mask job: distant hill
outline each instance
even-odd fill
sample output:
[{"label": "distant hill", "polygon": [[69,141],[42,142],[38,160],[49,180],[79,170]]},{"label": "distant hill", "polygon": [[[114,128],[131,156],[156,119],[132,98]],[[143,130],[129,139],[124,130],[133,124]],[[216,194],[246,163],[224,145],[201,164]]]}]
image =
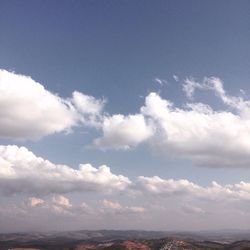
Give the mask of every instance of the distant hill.
[{"label": "distant hill", "polygon": [[82,250],[88,250],[92,249],[105,250],[169,250],[187,249],[194,250],[204,249],[211,250],[230,249],[235,250],[250,249],[250,233],[246,231],[242,232],[215,231],[199,232],[192,233],[188,232],[172,232],[150,231],[130,231],[102,230],[94,231],[83,230],[79,231],[59,232],[40,233],[42,232],[30,233],[22,233],[0,234],[0,250]]}]

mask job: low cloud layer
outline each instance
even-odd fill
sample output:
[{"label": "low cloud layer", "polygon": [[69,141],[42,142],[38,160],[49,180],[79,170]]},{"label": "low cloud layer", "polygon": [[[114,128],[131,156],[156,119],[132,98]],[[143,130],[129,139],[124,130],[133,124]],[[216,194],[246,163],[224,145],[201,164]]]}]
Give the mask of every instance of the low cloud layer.
[{"label": "low cloud layer", "polygon": [[[183,230],[183,220],[199,221],[199,228],[208,228],[210,224],[213,229],[214,225],[210,220],[217,218],[221,226],[239,225],[249,218],[250,183],[244,182],[233,184],[222,185],[214,181],[209,186],[203,186],[185,179],[166,179],[156,176],[151,177],[145,176],[140,176],[131,181],[127,176],[113,174],[107,166],[95,168],[89,164],[81,164],[77,170],[65,165],[54,164],[49,161],[36,156],[25,147],[9,146],[1,146],[0,147],[0,191],[1,195],[0,218],[0,225],[9,225],[1,231],[31,230],[60,229],[63,225],[66,230],[73,228],[83,229],[82,220],[93,229],[110,226],[110,228],[146,228],[159,229],[159,225],[165,230],[167,225],[172,229],[176,227]],[[231,216],[230,224],[222,220],[221,211]]]},{"label": "low cloud layer", "polygon": [[24,230],[59,230],[63,227],[65,230],[88,229],[99,229],[105,226],[105,228],[120,229],[133,228],[135,229],[148,227],[155,230],[164,230],[177,228],[182,230],[193,229],[213,229],[223,227],[238,226],[242,229],[250,217],[250,205],[249,207],[250,194],[249,183],[243,183],[232,185],[220,185],[214,182],[211,186],[205,187],[193,183],[186,180],[180,180],[162,179],[159,177],[139,177],[133,188],[136,192],[135,196],[126,195],[124,191],[123,196],[106,196],[105,194],[94,196],[90,199],[79,196],[76,202],[75,196],[70,194],[52,194],[44,196],[30,196],[27,194],[26,198],[22,195],[22,199],[15,199],[12,197],[4,198],[8,203],[2,202],[0,209],[0,225],[7,225],[7,227],[1,227],[1,232]]},{"label": "low cloud layer", "polygon": [[128,178],[121,175],[116,175],[111,172],[109,167],[104,165],[97,168],[94,167],[89,164],[80,164],[78,170],[65,165],[54,164],[49,161],[36,156],[30,151],[24,147],[10,146],[0,146],[0,191],[5,194],[24,193],[38,194],[67,193],[76,191],[80,192],[85,191],[94,191],[107,193],[123,191],[131,184],[130,180]]},{"label": "low cloud layer", "polygon": [[241,182],[237,184],[232,185],[228,184],[223,186],[214,181],[207,187],[203,187],[199,185],[184,179],[179,180],[167,179],[163,179],[157,176],[152,177],[148,177],[140,176],[137,181],[137,189],[141,190],[143,194],[148,193],[146,194],[156,195],[159,197],[166,197],[175,196],[188,197],[194,199],[229,202],[234,201],[250,201],[250,183]]},{"label": "low cloud layer", "polygon": [[140,214],[141,213],[145,213],[146,211],[147,210],[143,207],[139,206],[122,206],[119,202],[115,201],[111,201],[111,200],[104,199],[102,202],[102,206],[104,207],[104,211],[107,212],[115,213],[119,214],[136,213]]},{"label": "low cloud layer", "polygon": [[[170,196],[185,196],[192,197],[196,199],[217,200],[226,201],[245,201],[250,200],[250,183],[242,182],[237,184],[221,185],[213,181],[210,187],[204,187],[186,180],[163,179],[157,176],[151,177],[139,176],[134,182],[130,181],[128,177],[121,175],[116,175],[111,172],[109,167],[105,165],[95,168],[89,164],[81,164],[77,170],[65,165],[57,165],[34,155],[31,151],[23,147],[11,146],[0,146],[0,191],[4,194],[16,194],[21,193],[41,195],[59,194],[77,192],[96,192],[102,194],[107,194],[123,192],[124,195],[137,195],[142,193],[144,196],[149,195],[156,195],[163,198]],[[104,202],[108,206],[119,209],[119,204]],[[67,201],[58,197],[54,202],[67,204]],[[42,200],[32,200],[33,205],[42,204]]]}]

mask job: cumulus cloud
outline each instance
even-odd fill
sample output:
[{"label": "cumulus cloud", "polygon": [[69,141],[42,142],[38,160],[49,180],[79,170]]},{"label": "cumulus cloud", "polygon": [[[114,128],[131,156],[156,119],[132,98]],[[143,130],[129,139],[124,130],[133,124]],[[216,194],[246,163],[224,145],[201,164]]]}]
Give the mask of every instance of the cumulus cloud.
[{"label": "cumulus cloud", "polygon": [[94,145],[99,148],[104,149],[120,149],[125,150],[135,146],[141,143],[149,138],[153,133],[153,128],[150,123],[145,120],[143,115],[140,114],[124,116],[125,115],[114,115],[109,117],[105,117],[102,127],[103,133],[103,137],[99,138],[94,141]]},{"label": "cumulus cloud", "polygon": [[103,165],[98,168],[96,168],[89,164],[80,164],[79,169],[74,169],[64,165],[56,165],[47,160],[36,156],[30,151],[24,147],[10,146],[0,146],[0,162],[1,166],[0,177],[0,191],[7,194],[16,193],[25,193],[42,194],[59,193],[57,194],[79,191],[94,191],[103,192],[122,191],[126,189],[131,183],[129,179],[121,175],[116,175],[111,172],[109,167]]},{"label": "cumulus cloud", "polygon": [[44,200],[36,197],[30,197],[27,202],[27,205],[31,207],[35,207],[43,205],[45,202]]},{"label": "cumulus cloud", "polygon": [[247,167],[250,163],[250,142],[248,139],[250,136],[250,102],[240,97],[229,96],[224,89],[223,82],[217,77],[206,78],[200,83],[187,78],[183,87],[188,97],[192,99],[196,89],[213,90],[229,109],[221,110],[215,110],[207,104],[203,103],[188,102],[184,107],[176,107],[171,101],[164,99],[158,94],[153,92],[146,96],[144,106],[141,106],[140,113],[125,116],[121,114],[104,117],[101,127],[103,133],[102,137],[96,139],[93,144],[96,148],[107,149],[129,149],[134,147],[141,143],[146,142],[159,152],[166,154],[173,154],[179,157],[190,159],[195,164],[199,166],[220,167]]},{"label": "cumulus cloud", "polygon": [[[20,193],[35,194],[39,196],[53,194],[52,203],[56,206],[68,208],[72,206],[67,197],[62,196],[63,193],[80,192],[93,191],[105,194],[121,192],[128,194],[133,191],[135,196],[140,193],[164,197],[177,196],[184,196],[193,197],[197,199],[234,201],[241,200],[250,201],[250,183],[242,182],[235,184],[225,185],[221,185],[216,182],[212,182],[210,186],[204,187],[184,179],[179,180],[167,179],[163,179],[157,176],[151,177],[139,176],[133,184],[126,176],[113,174],[108,167],[104,165],[96,168],[88,164],[81,164],[77,170],[65,165],[54,164],[47,160],[36,156],[30,151],[24,147],[10,146],[0,146],[0,191],[4,194],[16,194]],[[114,209],[138,212],[143,211],[135,207],[122,207],[120,203],[107,200],[103,200],[103,206]],[[44,205],[44,199],[33,197],[27,202],[33,207]]]},{"label": "cumulus cloud", "polygon": [[190,159],[197,165],[217,167],[240,167],[249,166],[250,162],[250,143],[248,139],[250,135],[250,121],[247,116],[227,111],[215,111],[208,105],[201,103],[194,103],[188,104],[183,108],[176,108],[170,101],[162,99],[157,93],[151,93],[146,97],[145,104],[141,109],[143,115],[149,117],[154,121],[156,129],[154,136],[154,146],[158,147],[162,152],[169,153],[175,153],[176,155]]},{"label": "cumulus cloud", "polygon": [[68,208],[72,207],[72,205],[67,197],[66,197],[62,195],[54,195],[52,201],[55,205],[62,207]]},{"label": "cumulus cloud", "polygon": [[105,101],[96,99],[93,97],[75,91],[72,98],[65,99],[45,89],[42,85],[31,78],[31,77],[0,69],[0,137],[4,138],[25,139],[37,139],[50,134],[61,132],[67,132],[80,123],[88,124],[96,123],[96,119],[101,111]]},{"label": "cumulus cloud", "polygon": [[73,211],[77,208],[79,209],[76,205],[73,209],[73,206],[68,198],[64,196],[60,195],[54,195],[48,199],[43,199],[36,197],[31,197],[27,199],[16,207],[16,206],[12,207],[12,208],[15,212],[15,214],[21,213],[28,214],[32,215],[34,212],[38,212],[50,214],[55,214],[60,215],[58,214],[67,215],[71,215]]},{"label": "cumulus cloud", "polygon": [[92,96],[86,95],[80,92],[76,91],[74,91],[72,95],[72,97],[71,101],[73,105],[78,112],[79,114],[78,118],[83,124],[91,126],[98,127],[101,125],[102,121],[102,115],[103,108],[107,100],[103,99],[97,99]]},{"label": "cumulus cloud", "polygon": [[190,198],[203,199],[213,201],[250,201],[250,183],[240,182],[239,184],[221,185],[214,181],[207,187],[203,187],[199,185],[184,179],[179,180],[167,179],[163,179],[157,176],[152,177],[148,177],[140,176],[137,181],[137,189],[152,195],[157,195],[161,197],[180,196],[185,196]]},{"label": "cumulus cloud", "polygon": [[18,210],[31,214],[35,212],[49,215],[51,214],[67,216],[74,216],[76,217],[84,215],[97,213],[97,210],[95,208],[88,205],[84,202],[83,201],[80,205],[78,204],[72,203],[70,199],[62,195],[54,194],[56,195],[51,195],[46,197],[46,199],[42,199],[37,197],[31,197],[25,200],[22,204],[17,207],[13,207],[14,211],[15,209],[18,214]]},{"label": "cumulus cloud", "polygon": [[104,199],[102,202],[103,206],[110,209],[118,209],[118,210],[122,209],[122,207],[119,202],[116,202]]},{"label": "cumulus cloud", "polygon": [[137,182],[137,188],[140,190],[146,191],[150,194],[158,194],[163,195],[161,194],[168,195],[181,194],[185,194],[196,193],[196,191],[201,190],[199,186],[187,180],[180,179],[182,180],[176,180],[170,179],[166,180],[162,179],[158,176],[150,177],[139,176]]},{"label": "cumulus cloud", "polygon": [[[106,101],[74,91],[71,98],[62,98],[48,91],[39,83],[29,77],[4,70],[0,70],[0,137],[4,138],[25,139],[36,139],[54,133],[71,131],[76,126],[89,126],[94,127],[102,131],[102,136],[94,140],[93,147],[105,150],[107,149],[124,150],[133,148],[142,143],[148,143],[165,154],[174,154],[189,159],[197,165],[216,167],[245,167],[250,165],[250,143],[248,139],[250,135],[250,101],[241,97],[228,95],[221,80],[215,77],[204,78],[200,83],[191,78],[186,79],[183,88],[187,96],[192,99],[196,90],[212,90],[229,109],[221,110],[215,110],[207,104],[191,102],[187,103],[185,107],[177,107],[171,102],[154,93],[150,93],[145,99],[145,103],[140,112],[132,115],[117,114],[113,115],[103,114],[103,108]],[[5,166],[3,175],[11,175],[13,170],[6,162],[0,162]],[[158,82],[163,80],[156,78]]]},{"label": "cumulus cloud", "polygon": [[42,211],[47,210],[47,214],[48,213],[64,214],[74,216],[81,216],[81,214],[104,215],[102,214],[115,213],[123,214],[130,213],[142,213],[146,212],[146,208],[139,206],[123,206],[117,201],[113,201],[105,199],[100,202],[99,206],[91,206],[83,202],[83,203],[79,205],[71,203],[71,201],[66,197],[62,195],[53,195],[45,200],[35,197],[31,197],[26,200],[19,206],[21,211],[23,212],[27,211],[38,210]]}]

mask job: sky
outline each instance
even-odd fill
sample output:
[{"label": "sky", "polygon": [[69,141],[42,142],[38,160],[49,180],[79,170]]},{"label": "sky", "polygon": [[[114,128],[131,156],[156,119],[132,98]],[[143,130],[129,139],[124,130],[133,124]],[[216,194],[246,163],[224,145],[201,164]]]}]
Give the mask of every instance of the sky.
[{"label": "sky", "polygon": [[250,82],[250,2],[245,0],[200,1],[196,0],[119,1],[41,0],[34,1],[0,0],[0,232],[96,229],[190,230],[249,229],[250,211]]}]

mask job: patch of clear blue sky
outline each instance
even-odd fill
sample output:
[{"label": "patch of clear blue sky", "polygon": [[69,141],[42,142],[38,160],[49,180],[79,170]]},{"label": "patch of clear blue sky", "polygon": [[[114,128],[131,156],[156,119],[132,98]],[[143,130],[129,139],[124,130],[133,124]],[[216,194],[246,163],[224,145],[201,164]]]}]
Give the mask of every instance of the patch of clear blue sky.
[{"label": "patch of clear blue sky", "polygon": [[[190,75],[200,79],[206,76],[218,76],[224,80],[226,89],[233,94],[242,89],[249,91],[250,67],[250,2],[246,0],[233,1],[229,0],[217,1],[182,0],[160,1],[147,0],[115,1],[77,1],[25,0],[21,1],[4,0],[0,2],[0,67],[31,76],[50,90],[64,96],[69,96],[74,89],[98,97],[108,98],[107,111],[111,113],[136,113],[144,101],[138,96],[145,95],[150,91],[156,91],[160,88],[151,80],[155,77],[164,78],[170,83],[161,90],[161,95],[179,105],[184,102],[180,84],[173,81],[172,75],[176,73],[182,80]],[[66,136],[50,136],[38,142],[13,142],[20,145],[24,144],[37,154],[56,162],[66,163],[76,167],[80,162],[103,163],[109,164],[115,172],[121,172],[130,176],[157,174],[166,177],[185,178],[206,183],[213,179],[227,182],[245,179],[246,170],[215,170],[193,167],[190,162],[159,158],[150,154],[143,146],[135,151],[102,153],[98,151],[89,151],[83,150],[85,144],[90,142],[93,136],[78,133]],[[209,96],[203,95],[207,102],[212,101]],[[14,143],[10,141],[2,140],[2,143]]]}]

